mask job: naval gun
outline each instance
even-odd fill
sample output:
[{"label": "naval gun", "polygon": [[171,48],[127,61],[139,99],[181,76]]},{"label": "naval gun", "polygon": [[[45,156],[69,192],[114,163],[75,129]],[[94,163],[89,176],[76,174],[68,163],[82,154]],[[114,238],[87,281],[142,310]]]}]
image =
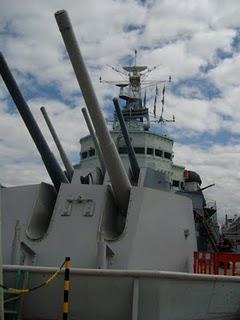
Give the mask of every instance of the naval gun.
[{"label": "naval gun", "polygon": [[127,128],[119,105],[118,100],[117,98],[114,98],[113,101],[117,115],[121,128],[121,129],[128,151],[129,162],[130,162],[133,179],[134,182],[136,183],[138,180],[139,175],[140,171],[139,165],[138,163],[134,149],[131,143]]},{"label": "naval gun", "polygon": [[44,106],[43,105],[40,109],[46,122],[46,123],[58,149],[60,156],[65,167],[68,179],[71,181],[74,171],[74,169],[69,160],[63,148],[61,143],[53,126],[50,119]]},{"label": "naval gun", "polygon": [[41,131],[30,110],[7,64],[1,52],[0,55],[0,73],[17,108],[31,136],[40,154],[51,179],[55,187],[56,191],[58,191],[60,187],[61,183],[67,183],[69,182],[58,163],[50,149]]},{"label": "naval gun", "polygon": [[103,155],[101,149],[99,145],[99,143],[90,119],[88,114],[86,108],[82,108],[82,112],[86,123],[89,131],[94,143],[95,148],[97,153],[101,168],[102,174],[104,176],[106,172],[106,168]]},{"label": "naval gun", "polygon": [[[106,170],[105,178],[102,184],[81,184],[79,177],[82,173],[85,159],[81,159],[80,167],[75,167],[71,183],[61,183],[68,180],[64,175],[64,181],[59,181],[57,198],[51,215],[46,214],[49,206],[44,194],[34,192],[37,187],[31,187],[15,189],[7,188],[3,189],[3,208],[6,226],[11,225],[10,229],[17,232],[4,234],[7,252],[14,252],[15,257],[20,257],[23,250],[26,264],[31,259],[27,256],[34,251],[40,265],[46,265],[55,266],[60,263],[62,255],[66,253],[73,258],[75,266],[80,266],[84,268],[113,268],[117,269],[162,268],[166,270],[176,270],[183,271],[189,263],[196,244],[191,200],[168,189],[160,186],[165,183],[162,178],[164,174],[141,165],[138,182],[132,186],[117,148],[109,132],[81,54],[66,11],[59,11],[55,15],[59,28],[61,32],[96,133]],[[173,251],[172,259],[164,260],[160,257],[167,255],[170,247]],[[62,243],[62,236],[67,230],[68,238],[66,242]],[[22,239],[19,243],[12,248],[13,239]],[[19,205],[18,201],[20,193],[25,200]],[[151,137],[147,132],[143,131],[140,137]],[[19,216],[21,221],[12,227],[12,221],[18,220]],[[4,258],[7,263],[11,262],[10,255]],[[175,251],[175,243],[179,244]],[[20,243],[25,243],[23,248]],[[141,254],[144,247],[145,253]],[[185,214],[179,215],[179,211]],[[159,253],[156,258],[155,252]],[[164,242],[159,240],[164,238]],[[26,251],[26,247],[31,249]],[[54,251],[55,255],[50,254]]]},{"label": "naval gun", "polygon": [[[38,285],[45,276],[56,270],[66,255],[71,257],[73,268],[71,272],[71,318],[95,319],[101,317],[105,319],[171,319],[184,320],[188,318],[195,319],[209,319],[206,317],[192,317],[193,311],[198,310],[198,314],[208,314],[208,310],[202,312],[204,306],[198,301],[206,301],[205,289],[211,292],[216,283],[216,277],[204,287],[198,276],[178,272],[192,272],[193,252],[197,250],[197,245],[193,211],[193,201],[182,192],[174,192],[173,188],[160,186],[170,182],[163,180],[165,173],[143,161],[160,158],[165,165],[165,171],[169,171],[172,161],[169,145],[173,142],[165,137],[145,131],[130,132],[134,148],[143,146],[134,143],[146,143],[144,147],[152,152],[139,155],[136,151],[140,171],[136,185],[132,186],[124,167],[124,159],[129,162],[125,155],[121,158],[109,133],[75,38],[70,21],[65,11],[59,11],[55,15],[94,127],[101,151],[106,172],[103,184],[82,184],[79,180],[82,170],[87,168],[87,164],[96,165],[96,159],[90,158],[89,149],[93,144],[93,135],[82,138],[88,143],[88,157],[75,166],[71,183],[64,183],[66,178],[57,180],[58,193],[51,217],[42,228],[42,217],[48,209],[49,203],[40,193],[36,193],[37,186],[24,186],[13,188],[0,188],[1,204],[4,225],[3,238],[4,284],[9,287],[15,287],[15,272],[27,271],[30,275],[30,287]],[[61,274],[51,284],[34,293],[24,296],[24,302],[21,313],[25,319],[60,319],[61,305],[59,294]],[[124,219],[124,225],[120,232],[116,225],[116,217],[119,217],[119,210]],[[221,297],[228,293],[227,286],[222,286]],[[217,296],[217,308],[220,302],[218,292],[214,292]],[[176,307],[173,315],[172,300]],[[239,309],[238,301],[234,304]],[[119,131],[111,134],[119,135]],[[178,173],[182,170],[179,166]],[[236,290],[232,293],[236,296]]]},{"label": "naval gun", "polygon": [[87,70],[82,57],[70,20],[66,11],[62,10],[55,13],[55,17],[60,31],[72,65],[79,85],[81,90],[87,107],[94,127],[99,141],[107,171],[111,181],[114,197],[119,208],[122,216],[126,216],[131,186],[130,182],[115,145],[110,135],[103,115],[95,93]]},{"label": "naval gun", "polygon": [[[106,209],[102,213],[98,197],[94,210],[98,209],[101,216],[101,223],[98,227],[99,246],[98,257],[105,257],[97,259],[99,267],[107,265],[109,267],[114,265],[111,261],[109,252],[113,252],[115,264],[118,268],[130,267],[137,268],[145,266],[147,268],[154,266],[153,250],[158,250],[158,244],[155,237],[163,237],[168,244],[178,242],[178,250],[174,250],[174,256],[175,266],[182,263],[182,253],[185,259],[187,255],[190,263],[190,251],[192,252],[196,245],[194,225],[191,201],[187,198],[170,191],[168,188],[163,188],[155,189],[151,188],[153,177],[148,175],[148,171],[143,168],[143,174],[139,174],[139,180],[137,186],[132,186],[121,159],[115,144],[109,132],[94,90],[73,30],[70,20],[66,11],[62,10],[55,13],[55,17],[67,51],[80,88],[91,118],[99,143],[101,149],[113,192],[114,202],[117,206],[118,210],[113,205],[110,194],[103,190],[107,187],[107,182],[100,186],[85,186],[88,193],[94,192],[94,188],[99,188],[99,197],[101,189],[101,202],[105,197],[105,205]],[[116,237],[110,235],[113,233],[113,223],[114,217],[118,216],[119,212],[125,218],[123,227]],[[170,265],[170,262],[163,262],[161,258],[161,254],[165,254],[170,249],[162,246],[160,250],[161,253],[157,260],[164,264]],[[182,228],[178,228],[181,220],[181,225],[185,225],[189,232],[185,232],[186,238],[181,237],[185,234]],[[145,257],[141,256],[141,252],[143,245],[148,252]],[[166,233],[165,224],[167,221],[172,227]],[[84,232],[83,237],[92,243],[90,236],[86,237]],[[185,212],[185,216],[179,216],[178,211]],[[153,231],[153,221],[158,227]],[[143,234],[143,227],[148,234]],[[94,234],[94,227],[92,227],[92,234]],[[159,181],[158,175],[154,178]],[[156,174],[152,169],[152,175]],[[174,234],[174,240],[173,242],[172,234]],[[123,237],[118,240],[118,236]],[[91,211],[94,205],[92,203]],[[180,249],[181,255],[178,254]],[[147,239],[145,242],[145,235]]]}]

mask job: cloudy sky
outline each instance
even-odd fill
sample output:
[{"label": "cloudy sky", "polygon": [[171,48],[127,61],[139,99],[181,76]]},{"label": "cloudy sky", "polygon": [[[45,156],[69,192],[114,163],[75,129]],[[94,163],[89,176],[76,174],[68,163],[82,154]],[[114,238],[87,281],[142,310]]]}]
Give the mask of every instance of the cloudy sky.
[{"label": "cloudy sky", "polygon": [[[154,128],[154,130],[168,132],[176,141],[174,150],[176,163],[196,171],[202,176],[203,186],[213,183],[217,184],[206,192],[208,199],[216,199],[221,215],[240,213],[240,199],[238,192],[240,181],[240,110],[239,106],[240,90],[240,0],[204,0],[200,1],[180,0],[155,0],[145,1],[123,0],[33,1],[1,0],[0,23],[0,47],[28,103],[53,151],[57,153],[40,111],[42,104],[46,107],[65,149],[73,163],[79,162],[79,138],[88,133],[79,108],[84,106],[69,60],[67,58],[54,16],[55,11],[62,9],[68,10],[84,57],[89,69],[98,97],[106,115],[110,117],[112,96],[118,94],[115,88],[98,83],[99,76],[109,80],[118,79],[109,65],[118,67],[126,63],[132,63],[133,49],[138,49],[138,63],[158,68],[151,75],[152,79],[167,79],[170,74],[173,82],[167,87],[165,101],[165,116],[169,118],[174,114],[176,118],[176,123]],[[49,180],[36,149],[18,114],[1,79],[0,84],[0,183],[4,185],[13,185],[26,184]],[[152,110],[153,105],[152,92],[148,90],[148,107]]]}]

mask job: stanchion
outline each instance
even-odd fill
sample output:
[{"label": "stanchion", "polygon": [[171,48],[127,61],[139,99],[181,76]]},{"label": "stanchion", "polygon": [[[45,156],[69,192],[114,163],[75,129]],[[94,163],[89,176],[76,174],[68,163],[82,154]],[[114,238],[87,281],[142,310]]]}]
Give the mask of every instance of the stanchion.
[{"label": "stanchion", "polygon": [[64,294],[63,311],[63,320],[68,320],[69,306],[69,295],[70,271],[70,257],[66,257],[65,260],[65,266],[64,283]]}]

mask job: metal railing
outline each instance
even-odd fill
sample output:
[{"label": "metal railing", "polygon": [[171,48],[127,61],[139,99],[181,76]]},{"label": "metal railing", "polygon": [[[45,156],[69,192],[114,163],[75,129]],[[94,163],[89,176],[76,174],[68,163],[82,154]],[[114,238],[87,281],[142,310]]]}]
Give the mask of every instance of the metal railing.
[{"label": "metal railing", "polygon": [[211,274],[220,275],[218,274],[237,276],[238,274],[239,276],[237,268],[239,263],[239,267],[240,265],[240,253],[224,252],[215,252],[211,253],[205,252],[194,252],[194,266],[193,264],[194,273],[207,274]]}]

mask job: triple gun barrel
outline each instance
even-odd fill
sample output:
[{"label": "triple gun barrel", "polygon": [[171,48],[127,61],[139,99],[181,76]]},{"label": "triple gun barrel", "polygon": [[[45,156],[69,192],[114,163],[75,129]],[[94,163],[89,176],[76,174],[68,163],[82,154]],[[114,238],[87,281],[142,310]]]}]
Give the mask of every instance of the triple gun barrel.
[{"label": "triple gun barrel", "polygon": [[116,147],[110,135],[102,112],[95,93],[87,70],[74,33],[68,14],[64,9],[55,13],[55,17],[64,42],[71,62],[79,85],[91,118],[94,127],[96,132],[108,174],[109,174],[116,203],[119,208],[122,215],[126,215],[129,200],[131,185],[129,179],[122,162]]},{"label": "triple gun barrel", "polygon": [[[55,17],[62,36],[80,88],[90,115],[100,146],[102,152],[103,158],[111,183],[115,200],[121,215],[126,217],[130,194],[131,184],[115,145],[108,130],[107,125],[100,107],[78,45],[70,20],[66,11],[62,10],[55,13]],[[49,147],[28,106],[21,93],[15,80],[12,75],[2,54],[0,56],[0,72],[7,87],[20,113],[25,124],[41,155],[42,159],[56,189],[58,191],[60,187],[61,183],[69,183],[68,179],[56,160]]]}]

